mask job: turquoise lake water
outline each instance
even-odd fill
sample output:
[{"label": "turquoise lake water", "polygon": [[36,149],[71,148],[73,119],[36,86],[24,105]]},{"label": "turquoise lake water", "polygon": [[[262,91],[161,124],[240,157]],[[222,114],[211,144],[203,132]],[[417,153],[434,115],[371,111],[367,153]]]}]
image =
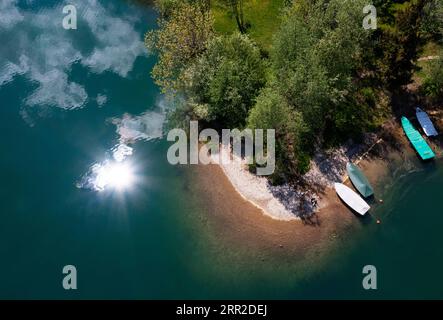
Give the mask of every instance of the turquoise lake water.
[{"label": "turquoise lake water", "polygon": [[[443,298],[443,249],[443,219],[440,201],[443,197],[443,164],[441,160],[424,164],[417,163],[418,170],[408,171],[406,166],[392,170],[389,182],[375,189],[385,201],[371,212],[383,220],[382,226],[363,221],[358,233],[343,234],[336,254],[314,275],[297,269],[297,276],[277,259],[263,266],[247,257],[242,263],[228,264],[223,250],[211,250],[205,245],[207,230],[192,222],[203,213],[189,187],[190,178],[186,170],[169,165],[166,160],[167,143],[159,134],[167,105],[149,75],[156,58],[147,55],[143,46],[143,33],[155,27],[156,15],[152,9],[139,6],[129,1],[68,1],[78,7],[78,30],[63,30],[62,25],[64,3],[60,1],[42,1],[36,2],[6,0],[0,15],[0,135],[0,298],[55,298],[59,299],[120,298],[156,299],[161,298],[277,298],[292,299],[315,298]],[[118,159],[130,164],[135,178],[132,187],[119,192],[107,184],[97,185],[98,170]],[[369,264],[376,266],[378,271],[378,290],[368,291],[362,289],[362,267]],[[78,289],[67,291],[62,286],[64,265],[75,265],[78,273]],[[230,255],[242,262],[242,252],[231,249]],[[292,264],[301,262],[295,256]]]}]

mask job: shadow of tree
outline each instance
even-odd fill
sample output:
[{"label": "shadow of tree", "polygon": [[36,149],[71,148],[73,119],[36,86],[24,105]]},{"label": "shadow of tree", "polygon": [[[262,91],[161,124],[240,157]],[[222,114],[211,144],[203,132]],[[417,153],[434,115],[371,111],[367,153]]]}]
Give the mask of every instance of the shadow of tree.
[{"label": "shadow of tree", "polygon": [[315,212],[310,215],[306,216],[302,216],[300,217],[304,225],[315,226],[317,226],[316,227],[321,225],[321,224],[320,220],[318,216]]}]

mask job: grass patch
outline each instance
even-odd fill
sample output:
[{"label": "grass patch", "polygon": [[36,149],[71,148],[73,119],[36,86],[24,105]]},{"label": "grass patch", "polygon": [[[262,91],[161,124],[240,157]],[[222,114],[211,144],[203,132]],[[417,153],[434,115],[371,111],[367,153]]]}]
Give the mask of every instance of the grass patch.
[{"label": "grass patch", "polygon": [[[269,51],[272,43],[272,38],[280,24],[280,18],[281,10],[284,6],[285,0],[245,0],[244,5],[244,15],[246,23],[249,25],[248,33],[253,40],[264,50]],[[221,34],[229,34],[238,30],[235,18],[228,7],[219,0],[211,1],[211,9],[215,19],[215,30]]]},{"label": "grass patch", "polygon": [[443,48],[442,47],[440,44],[432,41],[429,41],[425,46],[423,50],[423,52],[421,56],[425,57],[426,56],[434,56],[439,55],[439,54]]},{"label": "grass patch", "polygon": [[[421,54],[420,58],[431,57],[439,56],[443,50],[443,46],[435,42],[428,42],[423,49],[423,53]],[[418,84],[422,84],[422,82],[426,76],[430,71],[430,60],[420,60],[422,61],[418,61],[417,65],[420,69],[415,73],[413,78]],[[440,57],[441,60],[443,57]]]}]

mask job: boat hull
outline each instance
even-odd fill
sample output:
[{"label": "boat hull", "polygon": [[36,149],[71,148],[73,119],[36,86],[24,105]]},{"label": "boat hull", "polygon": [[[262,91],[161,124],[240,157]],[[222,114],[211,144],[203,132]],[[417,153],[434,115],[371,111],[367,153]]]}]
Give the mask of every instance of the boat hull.
[{"label": "boat hull", "polygon": [[416,108],[416,116],[424,132],[428,137],[433,136],[437,136],[438,134],[431,120],[426,112],[419,108]]},{"label": "boat hull", "polygon": [[366,214],[366,213],[370,208],[370,207],[358,194],[348,187],[340,183],[335,183],[335,189],[339,197],[353,210],[362,216]]},{"label": "boat hull", "polygon": [[418,131],[414,128],[410,122],[406,117],[402,117],[402,126],[406,135],[413,146],[421,158],[423,160],[433,159],[436,156],[430,147]]},{"label": "boat hull", "polygon": [[348,163],[346,167],[348,175],[354,186],[359,192],[362,196],[366,198],[372,196],[374,193],[373,189],[371,185],[366,177],[363,173],[358,167],[351,163]]}]

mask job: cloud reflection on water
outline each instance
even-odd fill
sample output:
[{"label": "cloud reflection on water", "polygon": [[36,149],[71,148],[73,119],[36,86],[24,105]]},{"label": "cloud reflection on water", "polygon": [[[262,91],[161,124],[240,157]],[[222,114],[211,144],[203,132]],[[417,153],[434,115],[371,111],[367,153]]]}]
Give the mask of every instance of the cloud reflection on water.
[{"label": "cloud reflection on water", "polygon": [[[116,11],[115,4],[107,1],[87,0],[71,0],[68,4],[76,6],[78,17],[77,30],[66,30],[61,26],[64,16],[62,8],[68,2],[60,1],[54,6],[34,6],[34,2],[20,3],[16,0],[0,0],[0,37],[4,42],[0,49],[0,88],[21,76],[36,85],[31,91],[27,92],[20,113],[23,118],[30,126],[34,125],[35,117],[39,117],[52,107],[70,110],[82,108],[90,100],[95,102],[99,108],[108,104],[108,96],[104,93],[95,93],[79,78],[72,79],[72,67],[78,64],[86,68],[87,72],[98,74],[111,72],[122,78],[127,78],[132,69],[137,57],[147,54],[143,42],[143,34],[134,27],[142,20],[142,14],[137,8],[129,6],[121,13]],[[121,174],[123,170],[117,170],[120,164],[128,162],[134,151],[132,144],[139,140],[149,141],[163,137],[162,129],[165,118],[165,110],[160,102],[160,108],[137,115],[126,114],[110,119],[116,128],[118,142],[110,151],[110,155],[104,156],[104,160],[93,164],[77,184],[77,187],[101,191],[108,187],[111,178],[108,174]]]},{"label": "cloud reflection on water", "polygon": [[[100,74],[108,70],[125,78],[132,69],[136,58],[146,53],[141,34],[134,28],[135,22],[141,20],[141,14],[134,9],[129,9],[131,14],[123,15],[117,15],[103,2],[92,0],[73,0],[68,3],[76,6],[78,13],[78,30],[65,30],[62,26],[63,15],[62,8],[67,3],[61,2],[56,6],[43,8],[38,11],[32,9],[32,4],[25,9],[19,7],[17,0],[1,0],[0,5],[0,38],[5,39],[0,49],[0,87],[12,81],[18,76],[24,76],[30,81],[37,84],[37,88],[23,102],[28,106],[51,106],[67,110],[80,108],[84,106],[88,100],[87,88],[83,84],[70,80],[69,76],[74,63],[79,63],[93,72]],[[91,34],[94,40],[92,48],[85,49],[84,34]],[[106,102],[102,96],[97,102],[102,104]]]}]

